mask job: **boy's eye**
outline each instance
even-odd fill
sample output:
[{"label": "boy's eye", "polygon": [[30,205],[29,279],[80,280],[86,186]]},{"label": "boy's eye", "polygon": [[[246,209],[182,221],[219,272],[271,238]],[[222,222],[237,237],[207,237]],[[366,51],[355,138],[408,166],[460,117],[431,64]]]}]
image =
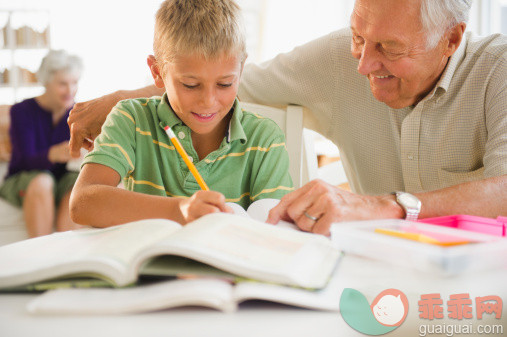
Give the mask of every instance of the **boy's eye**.
[{"label": "boy's eye", "polygon": [[191,89],[193,89],[197,87],[198,87],[198,83],[197,85],[193,85],[182,83],[184,87]]},{"label": "boy's eye", "polygon": [[232,83],[218,83],[218,86],[225,88],[233,86],[232,85]]}]

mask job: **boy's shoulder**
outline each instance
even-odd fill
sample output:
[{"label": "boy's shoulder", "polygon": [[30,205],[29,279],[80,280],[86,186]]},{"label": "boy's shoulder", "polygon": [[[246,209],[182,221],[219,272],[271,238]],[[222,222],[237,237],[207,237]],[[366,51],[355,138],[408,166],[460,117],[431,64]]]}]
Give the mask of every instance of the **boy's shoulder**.
[{"label": "boy's shoulder", "polygon": [[158,107],[162,101],[162,96],[152,96],[154,97],[149,97],[129,99],[119,101],[112,110],[111,114],[111,118],[127,118],[131,120],[136,124],[139,123],[143,124],[151,121],[157,123],[159,118],[157,113]]},{"label": "boy's shoulder", "polygon": [[281,129],[276,122],[269,118],[242,108],[242,113],[241,124],[244,130],[246,136],[249,138],[253,136],[260,136],[269,139],[284,137],[284,133]]},{"label": "boy's shoulder", "polygon": [[117,110],[122,108],[130,112],[142,111],[151,110],[156,110],[158,106],[162,100],[162,96],[155,96],[151,97],[148,97],[128,99],[123,100],[119,101],[115,107]]}]

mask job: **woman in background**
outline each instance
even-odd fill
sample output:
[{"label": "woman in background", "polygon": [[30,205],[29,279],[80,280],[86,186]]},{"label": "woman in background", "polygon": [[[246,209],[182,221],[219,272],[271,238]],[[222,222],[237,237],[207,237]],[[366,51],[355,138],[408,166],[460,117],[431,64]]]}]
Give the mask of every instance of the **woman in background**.
[{"label": "woman in background", "polygon": [[71,158],[68,145],[70,134],[67,120],[70,110],[73,106],[82,69],[81,59],[62,50],[52,50],[45,56],[37,73],[38,81],[45,86],[45,91],[42,95],[25,100],[12,106],[10,112],[11,123],[9,132],[12,145],[12,155],[5,182],[0,188],[0,197],[23,209],[28,235],[34,237],[52,233],[55,224],[57,232],[79,228],[69,218],[69,197],[78,173],[67,171],[66,164]]}]

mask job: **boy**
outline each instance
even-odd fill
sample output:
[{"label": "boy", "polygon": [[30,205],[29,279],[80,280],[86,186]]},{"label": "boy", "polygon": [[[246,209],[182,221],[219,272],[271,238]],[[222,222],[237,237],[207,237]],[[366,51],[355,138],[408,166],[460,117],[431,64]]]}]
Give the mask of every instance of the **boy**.
[{"label": "boy", "polygon": [[[242,111],[236,98],[238,86],[246,55],[244,38],[239,22],[239,7],[231,0],[166,0],[156,14],[154,54],[148,57],[148,64],[156,85],[167,92],[161,97],[120,101],[108,117],[100,135],[95,142],[95,150],[86,156],[82,169],[71,196],[71,217],[75,222],[100,227],[104,227],[147,218],[167,218],[184,224],[208,213],[231,210],[225,205],[225,201],[236,202],[245,208],[253,201],[264,198],[280,198],[293,188],[288,171],[288,156],[283,133],[274,122]],[[199,186],[170,141],[164,130],[164,126],[170,126],[212,191],[200,191]],[[115,188],[123,177],[125,189]]]}]

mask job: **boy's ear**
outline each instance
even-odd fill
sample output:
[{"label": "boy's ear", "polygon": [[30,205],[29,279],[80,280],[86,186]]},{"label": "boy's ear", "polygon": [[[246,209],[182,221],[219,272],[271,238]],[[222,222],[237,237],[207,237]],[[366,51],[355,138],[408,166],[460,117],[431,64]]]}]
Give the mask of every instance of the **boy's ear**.
[{"label": "boy's ear", "polygon": [[160,69],[160,68],[154,56],[153,55],[149,55],[147,59],[147,63],[150,69],[150,71],[154,80],[155,86],[159,88],[163,88],[165,87]]}]

